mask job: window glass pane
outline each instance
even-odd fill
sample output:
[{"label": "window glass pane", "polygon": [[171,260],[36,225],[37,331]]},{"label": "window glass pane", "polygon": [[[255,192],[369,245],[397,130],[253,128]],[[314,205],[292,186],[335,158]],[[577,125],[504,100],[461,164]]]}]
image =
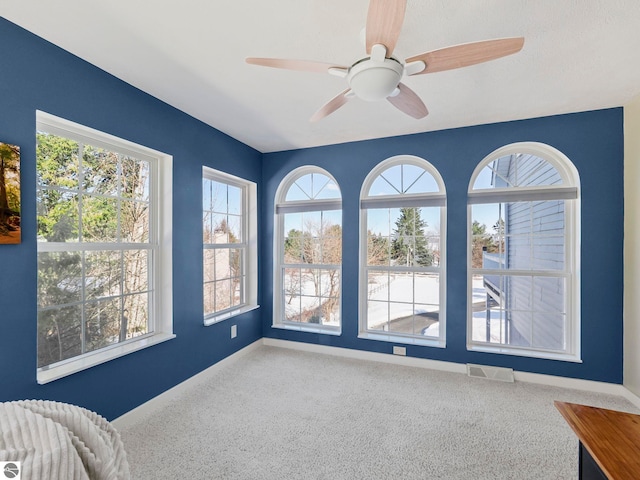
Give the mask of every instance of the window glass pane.
[{"label": "window glass pane", "polygon": [[82,163],[83,189],[89,193],[102,195],[117,196],[119,187],[118,182],[118,154],[101,148],[85,145],[83,151]]},{"label": "window glass pane", "polygon": [[206,282],[210,282],[215,280],[215,250],[205,248],[203,252],[203,258],[204,280]]},{"label": "window glass pane", "polygon": [[126,156],[121,157],[121,183],[122,181],[121,193],[122,197],[148,202],[150,197],[150,166],[149,162],[140,160]]},{"label": "window glass pane", "polygon": [[203,244],[213,243],[213,225],[212,214],[208,211],[203,211]]},{"label": "window glass pane", "polygon": [[384,195],[391,195],[414,194],[437,192],[439,191],[438,185],[432,174],[428,172],[422,167],[411,164],[395,165],[383,171],[372,183],[367,196],[372,197]]},{"label": "window glass pane", "polygon": [[390,265],[390,257],[391,259],[390,247],[391,243],[389,238],[378,235],[373,235],[369,234],[367,242],[367,265],[376,266]]},{"label": "window glass pane", "polygon": [[310,199],[308,194],[303,191],[301,187],[297,183],[293,183],[288,190],[285,197],[285,201],[289,202],[290,201],[301,201]]},{"label": "window glass pane", "polygon": [[409,303],[389,302],[389,320],[388,331],[397,333],[412,334],[414,333],[413,324],[413,304]]},{"label": "window glass pane", "polygon": [[284,312],[285,321],[290,322],[301,322],[301,297],[297,296],[289,296],[285,299]]},{"label": "window glass pane", "polygon": [[125,250],[123,253],[123,266],[124,272],[123,285],[124,293],[132,293],[148,291],[151,289],[149,276],[150,272],[151,258],[152,253],[148,250]]},{"label": "window glass pane", "polygon": [[237,187],[229,185],[227,186],[228,204],[228,213],[234,215],[241,215],[243,210],[242,201],[242,190]]},{"label": "window glass pane", "polygon": [[385,177],[381,175],[373,181],[369,191],[368,196],[373,197],[377,196],[390,195],[395,195],[400,193],[396,187],[390,183]]},{"label": "window glass pane", "polygon": [[303,213],[303,232],[312,236],[313,237],[318,236],[321,230],[322,226],[322,212],[318,211],[313,212],[307,212]]},{"label": "window glass pane", "polygon": [[335,265],[341,263],[342,259],[342,251],[341,247],[342,241],[342,227],[338,224],[325,223],[323,225],[322,235],[319,241],[322,254],[322,263]]},{"label": "window glass pane", "polygon": [[36,166],[37,168],[37,182],[39,186],[49,186],[62,187],[66,189],[78,189],[78,181],[79,165],[78,158],[79,146],[76,141],[38,131],[37,136]]},{"label": "window glass pane", "polygon": [[292,229],[287,232],[284,241],[284,262],[290,264],[303,263],[303,253],[305,249],[305,245],[306,241],[301,231],[296,229]]},{"label": "window glass pane", "polygon": [[517,276],[497,275],[489,276],[475,275],[473,279],[473,339],[477,341],[551,350],[560,350],[565,344],[565,281],[563,277],[535,276]]},{"label": "window glass pane", "polygon": [[381,209],[369,209],[366,211],[367,219],[367,229],[371,234],[380,235],[385,237],[389,237],[391,233],[393,224],[399,213],[399,209],[392,209],[385,208]]},{"label": "window glass pane", "polygon": [[226,214],[220,214],[214,213],[211,217],[213,228],[213,234],[211,239],[209,243],[216,244],[224,244],[229,243],[229,233],[228,218]]},{"label": "window glass pane", "polygon": [[82,254],[78,252],[38,252],[38,306],[42,307],[67,304],[80,301],[82,297]]},{"label": "window glass pane", "polygon": [[301,296],[301,306],[300,321],[304,323],[317,324],[319,325],[323,323],[321,308],[321,301],[319,298],[311,296]]},{"label": "window glass pane", "polygon": [[[540,270],[563,270],[565,266],[564,223],[564,203],[560,201],[537,201],[535,202],[517,202],[498,204],[472,206],[473,230],[472,253],[473,257],[472,268],[498,268]],[[496,221],[489,227],[486,222],[491,222],[495,217]]]},{"label": "window glass pane", "polygon": [[481,204],[483,205],[472,205],[472,268],[505,268],[505,257],[504,253],[505,243],[504,237],[505,233],[504,212],[504,204]]},{"label": "window glass pane", "polygon": [[566,345],[565,341],[566,315],[562,314],[553,314],[547,313],[543,314],[535,312],[533,316],[532,335],[532,339],[531,343],[532,347],[550,350],[562,351],[566,349]]},{"label": "window glass pane", "polygon": [[149,234],[150,233],[149,204],[145,202],[121,200],[120,204],[121,212],[121,238],[123,242],[130,243],[147,243],[150,241]]},{"label": "window glass pane", "polygon": [[561,185],[563,183],[560,175],[556,168],[545,160],[534,155],[528,154],[516,153],[499,158],[488,164],[481,172],[475,180],[473,188],[475,190],[497,188],[504,188],[521,187]]},{"label": "window glass pane", "polygon": [[38,311],[38,368],[77,356],[82,354],[82,305],[63,307]]},{"label": "window glass pane", "polygon": [[399,210],[399,214],[394,223],[390,245],[392,265],[405,266],[432,266],[434,263],[434,254],[432,246],[429,243],[426,233],[427,223],[422,217],[422,208],[404,207]]},{"label": "window glass pane", "polygon": [[208,283],[204,283],[203,291],[204,297],[204,313],[205,315],[213,313],[216,311],[215,306],[215,282],[210,282]]},{"label": "window glass pane", "polygon": [[203,178],[202,189],[203,187],[203,211],[208,214],[212,208],[212,181],[206,178]]},{"label": "window glass pane", "polygon": [[231,306],[231,294],[232,290],[231,286],[231,282],[229,278],[224,279],[215,281],[215,287],[216,311],[225,310]]},{"label": "window glass pane", "polygon": [[369,300],[367,303],[367,329],[373,331],[388,331],[389,309],[389,303],[386,301],[381,301]]},{"label": "window glass pane", "polygon": [[301,176],[295,180],[286,193],[285,197],[285,201],[303,201],[314,200],[337,199],[341,198],[339,188],[334,181],[327,176],[319,173],[309,173]]},{"label": "window glass pane", "polygon": [[391,273],[387,271],[368,270],[367,276],[368,294],[368,300],[383,301],[385,302],[389,300],[389,286],[391,279]]},{"label": "window glass pane", "polygon": [[128,339],[149,333],[149,304],[150,296],[147,292],[133,295],[125,295],[124,300],[123,320],[126,324],[123,330],[126,330],[126,339]]},{"label": "window glass pane", "polygon": [[428,330],[433,324],[438,322],[438,306],[429,304],[415,304],[413,312],[413,330],[411,333],[415,335],[432,335],[432,333],[427,333]]},{"label": "window glass pane", "polygon": [[87,251],[85,254],[85,296],[88,300],[121,295],[122,273],[121,252],[107,251]]},{"label": "window glass pane", "polygon": [[229,215],[227,220],[229,243],[240,243],[243,241],[242,228],[242,217],[237,215]]},{"label": "window glass pane", "polygon": [[413,281],[414,299],[415,303],[424,304],[428,304],[437,306],[439,303],[440,281],[439,274],[417,272],[413,274]]},{"label": "window glass pane", "polygon": [[433,176],[422,168],[414,165],[406,164],[403,167],[403,188],[405,193],[412,194],[435,192],[439,192],[439,188]]},{"label": "window glass pane", "polygon": [[339,188],[336,183],[332,180],[328,179],[328,180],[320,190],[316,194],[315,199],[319,200],[326,199],[333,199],[340,198],[340,193]]},{"label": "window glass pane", "polygon": [[68,192],[62,192],[55,190],[37,189],[37,205],[38,241],[43,242],[78,242],[79,238],[79,218],[78,197],[76,194]]},{"label": "window glass pane", "polygon": [[303,220],[302,213],[288,213],[283,215],[284,231],[286,236],[288,236],[292,230],[301,234],[302,230]]},{"label": "window glass pane", "polygon": [[121,319],[121,311],[120,298],[101,301],[89,302],[85,304],[85,319],[84,336],[85,352],[90,352],[119,342],[122,328]]},{"label": "window glass pane", "polygon": [[231,277],[237,280],[242,274],[242,268],[243,254],[244,250],[240,249],[229,249],[229,271]]},{"label": "window glass pane", "polygon": [[226,214],[228,209],[227,206],[227,185],[220,182],[214,181],[212,180],[210,185],[211,185],[210,193],[211,197],[211,211],[213,212]]},{"label": "window glass pane", "polygon": [[86,195],[82,195],[82,237],[83,241],[101,243],[117,241],[118,215],[118,200],[111,198],[97,197]]},{"label": "window glass pane", "polygon": [[215,251],[215,276],[216,280],[224,279],[228,279],[231,275],[231,265],[230,260],[231,250],[226,248],[216,248]]}]

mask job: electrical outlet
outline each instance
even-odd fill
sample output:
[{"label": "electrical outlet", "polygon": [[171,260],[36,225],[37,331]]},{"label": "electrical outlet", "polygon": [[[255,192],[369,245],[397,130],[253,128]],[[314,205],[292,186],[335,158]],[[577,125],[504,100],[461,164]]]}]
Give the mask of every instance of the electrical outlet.
[{"label": "electrical outlet", "polygon": [[396,355],[406,356],[406,347],[397,346],[393,346],[393,354]]},{"label": "electrical outlet", "polygon": [[231,338],[236,338],[237,336],[237,325],[232,325],[231,328]]}]

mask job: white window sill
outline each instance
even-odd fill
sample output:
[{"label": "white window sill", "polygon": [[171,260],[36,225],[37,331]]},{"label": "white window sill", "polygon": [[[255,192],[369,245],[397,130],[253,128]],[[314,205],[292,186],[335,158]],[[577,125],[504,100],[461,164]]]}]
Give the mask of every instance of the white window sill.
[{"label": "white window sill", "polygon": [[577,355],[522,348],[517,348],[501,345],[475,344],[467,344],[467,350],[470,351],[499,354],[528,357],[562,361],[578,363],[582,363],[582,360]]},{"label": "white window sill", "polygon": [[370,340],[390,342],[391,343],[395,343],[425,346],[440,348],[445,348],[445,342],[438,338],[419,336],[406,336],[390,333],[366,332],[361,332],[358,336],[358,338]]},{"label": "white window sill", "polygon": [[258,309],[261,305],[247,305],[236,309],[232,310],[219,314],[214,314],[204,318],[204,326],[209,326],[222,321],[226,319],[230,318]]},{"label": "white window sill", "polygon": [[271,328],[274,328],[295,331],[299,331],[311,333],[315,333],[331,335],[340,336],[341,334],[341,328],[339,327],[324,326],[320,325],[308,324],[280,323],[282,324],[273,324]]},{"label": "white window sill", "polygon": [[176,334],[162,333],[158,333],[137,339],[133,339],[123,344],[117,344],[106,348],[45,367],[37,369],[37,384],[45,384],[58,379],[134,352],[166,341],[175,338]]}]

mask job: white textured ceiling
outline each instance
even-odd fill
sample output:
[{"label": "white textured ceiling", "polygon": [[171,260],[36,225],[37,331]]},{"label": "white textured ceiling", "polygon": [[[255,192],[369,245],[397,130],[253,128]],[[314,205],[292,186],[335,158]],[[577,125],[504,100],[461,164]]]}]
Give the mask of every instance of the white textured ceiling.
[{"label": "white textured ceiling", "polygon": [[97,2],[84,0],[0,0],[0,15],[114,75],[262,152],[267,152],[435,130],[623,105],[640,93],[640,0],[408,0],[402,32],[394,55],[401,58],[452,45],[501,37],[525,36],[525,46],[520,53],[480,65],[405,79],[405,83],[423,99],[431,114],[419,121],[403,114],[386,101],[370,103],[355,99],[317,124],[307,120],[323,104],[346,87],[346,80],[329,75],[250,66],[243,61],[249,56],[314,60],[349,65],[364,55],[363,35],[369,0],[113,0]]}]

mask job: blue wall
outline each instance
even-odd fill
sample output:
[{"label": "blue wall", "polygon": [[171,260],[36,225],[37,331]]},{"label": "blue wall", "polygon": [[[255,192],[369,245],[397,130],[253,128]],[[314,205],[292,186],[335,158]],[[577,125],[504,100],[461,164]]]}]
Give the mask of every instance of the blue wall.
[{"label": "blue wall", "polygon": [[[474,363],[510,367],[518,370],[617,383],[622,383],[623,318],[622,313],[623,285],[623,110],[619,108],[598,111],[503,123],[269,154],[263,155],[263,211],[266,218],[273,218],[273,201],[278,184],[289,171],[303,165],[318,165],[333,175],[341,187],[343,198],[343,259],[342,336],[333,336],[284,330],[272,328],[272,262],[273,234],[271,221],[264,227],[262,239],[263,330],[266,337],[321,344],[391,354],[393,344],[358,338],[358,254],[359,196],[362,183],[371,169],[384,159],[398,155],[415,155],[430,161],[443,176],[447,193],[447,349],[406,345],[409,356],[462,363]],[[467,189],[473,170],[484,157],[503,145],[523,141],[534,141],[549,144],[566,154],[578,169],[581,181],[582,234],[581,257],[582,364],[466,351],[466,301]]]},{"label": "blue wall", "polygon": [[[0,141],[19,145],[21,149],[22,185],[22,244],[0,246],[0,401],[31,398],[58,400],[82,405],[111,419],[129,410],[260,338],[263,334],[259,310],[234,318],[232,322],[238,325],[238,337],[230,340],[230,320],[208,327],[203,326],[202,295],[202,251],[201,188],[202,166],[205,165],[261,183],[260,153],[117,79],[51,44],[0,18],[0,61],[3,66],[0,78]],[[44,385],[36,384],[36,294],[35,129],[36,109],[41,110],[172,155],[174,159],[173,240],[174,330],[177,338]]]}]

